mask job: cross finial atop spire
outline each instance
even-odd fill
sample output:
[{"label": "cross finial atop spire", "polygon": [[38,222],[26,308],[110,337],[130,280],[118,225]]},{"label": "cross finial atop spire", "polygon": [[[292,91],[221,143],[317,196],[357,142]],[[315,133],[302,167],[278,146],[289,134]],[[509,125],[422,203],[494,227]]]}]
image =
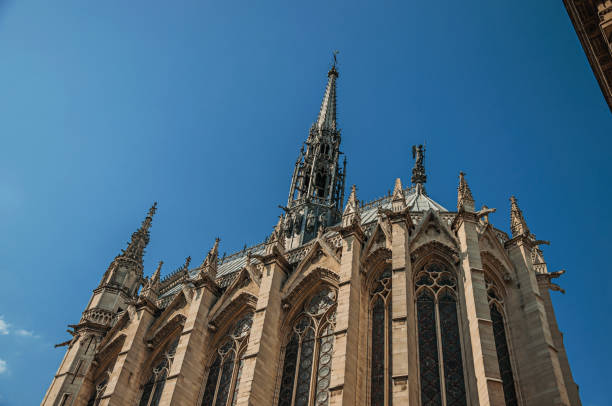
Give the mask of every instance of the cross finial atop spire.
[{"label": "cross finial atop spire", "polygon": [[510,200],[511,202],[511,229],[512,237],[514,237],[525,234],[529,234],[530,232],[525,220],[522,212],[518,205],[517,200],[515,196],[511,196]]}]

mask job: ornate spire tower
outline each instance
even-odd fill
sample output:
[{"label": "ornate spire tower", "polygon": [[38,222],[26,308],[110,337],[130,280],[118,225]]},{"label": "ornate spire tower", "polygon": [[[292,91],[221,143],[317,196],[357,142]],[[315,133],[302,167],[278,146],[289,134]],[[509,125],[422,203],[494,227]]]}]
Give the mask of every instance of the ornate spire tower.
[{"label": "ornate spire tower", "polygon": [[328,73],[328,81],[318,117],[311,127],[305,143],[301,149],[295,167],[291,183],[287,206],[283,208],[286,212],[283,223],[283,228],[288,248],[294,247],[313,238],[319,228],[337,223],[341,217],[344,195],[346,164],[346,158],[341,166],[339,162],[341,153],[340,148],[341,137],[340,131],[337,127],[336,102],[336,81],[339,75],[336,66],[336,54],[334,54],[334,62]]}]

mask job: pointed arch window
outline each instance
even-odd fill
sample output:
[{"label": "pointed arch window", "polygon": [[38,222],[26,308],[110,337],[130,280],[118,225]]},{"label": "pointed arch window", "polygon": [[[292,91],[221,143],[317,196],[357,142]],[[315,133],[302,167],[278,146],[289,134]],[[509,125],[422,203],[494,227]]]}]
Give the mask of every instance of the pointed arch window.
[{"label": "pointed arch window", "polygon": [[504,314],[504,304],[498,288],[489,278],[485,276],[485,282],[486,286],[495,343],[499,368],[503,387],[505,402],[505,406],[517,406],[518,403],[514,381],[506,332]]},{"label": "pointed arch window", "polygon": [[418,273],[415,281],[418,336],[421,405],[426,406],[463,406],[467,404],[465,388],[457,303],[457,285],[455,276],[444,267],[438,264],[429,264]]},{"label": "pointed arch window", "polygon": [[244,362],[243,358],[248,342],[252,320],[252,314],[248,314],[237,322],[227,338],[224,340],[217,350],[214,360],[210,366],[202,400],[201,406],[234,406],[237,402],[237,396],[239,388],[240,379]]},{"label": "pointed arch window", "polygon": [[176,337],[175,339],[169,342],[165,349],[154,363],[149,378],[143,388],[143,392],[138,406],[156,406],[159,404],[165,383],[169,373],[175,355],[176,349],[178,345],[179,337]]},{"label": "pointed arch window", "polygon": [[302,313],[295,319],[285,351],[279,399],[279,406],[326,406],[329,402],[329,386],[330,382],[336,310],[336,291],[325,286],[306,303]]},{"label": "pointed arch window", "polygon": [[390,269],[386,269],[380,275],[373,285],[371,292],[370,303],[370,321],[371,319],[370,344],[371,363],[370,370],[370,406],[391,406],[391,386],[390,382],[391,374],[391,362],[392,358],[391,347],[391,289],[392,277]]},{"label": "pointed arch window", "polygon": [[95,385],[95,389],[90,398],[86,406],[97,406],[100,402],[103,395],[105,391],[113,368],[109,368],[104,372],[102,377],[98,379],[98,381]]}]

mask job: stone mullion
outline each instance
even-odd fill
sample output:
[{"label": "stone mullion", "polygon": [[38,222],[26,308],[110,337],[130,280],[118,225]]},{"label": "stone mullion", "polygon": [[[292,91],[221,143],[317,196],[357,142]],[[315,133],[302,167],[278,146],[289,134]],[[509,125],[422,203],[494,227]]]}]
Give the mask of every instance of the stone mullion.
[{"label": "stone mullion", "polygon": [[[389,364],[391,360],[389,354],[390,343],[391,337],[389,337],[389,326],[391,323],[390,317],[389,304],[387,300],[388,296],[386,297],[382,297],[384,308],[384,324],[383,322],[384,330],[384,383],[384,405],[388,406],[390,401],[389,397],[391,392],[390,387]],[[370,337],[372,337],[372,333],[370,331]],[[372,320],[372,316],[370,316],[370,320]],[[369,363],[372,364],[373,360]]]},{"label": "stone mullion", "polygon": [[193,404],[197,402],[202,387],[205,383],[204,378],[205,369],[204,365],[208,355],[206,350],[211,335],[208,329],[208,321],[209,312],[217,296],[209,285],[204,285],[195,290],[187,311],[187,317],[162,394],[159,405],[172,405]]},{"label": "stone mullion", "polygon": [[236,405],[240,406],[253,405],[272,405],[275,397],[275,387],[281,347],[279,330],[282,317],[281,296],[281,287],[286,277],[286,263],[281,253],[276,253],[264,258],[264,268],[260,284],[259,292],[248,344],[245,356]]},{"label": "stone mullion", "polygon": [[391,303],[392,360],[392,401],[393,405],[416,403],[418,399],[418,382],[416,378],[412,378],[411,371],[418,371],[416,355],[416,338],[408,332],[412,326],[416,332],[415,318],[409,316],[409,304],[412,299],[410,279],[412,275],[408,249],[408,233],[406,221],[402,218],[392,222],[392,270]]},{"label": "stone mullion", "polygon": [[[317,385],[318,368],[319,358],[320,344],[318,336],[320,333],[320,331],[315,331],[314,337],[313,350],[313,356],[311,369],[311,373],[309,393],[309,406],[314,406],[315,398],[317,391],[316,389]],[[320,326],[321,325],[317,326],[317,330],[320,330]]]},{"label": "stone mullion", "polygon": [[363,240],[363,235],[359,226],[341,231],[343,238],[343,247],[340,268],[340,278],[337,302],[337,310],[335,332],[335,338],[332,358],[330,392],[330,405],[354,405],[357,397],[356,393],[358,389],[357,384],[359,344],[359,330],[361,299],[361,285],[360,262]]},{"label": "stone mullion", "polygon": [[481,405],[494,405],[505,406],[502,383],[499,369],[486,288],[476,225],[476,217],[471,212],[461,212],[456,228],[461,248],[464,253],[460,266],[463,275],[459,275],[458,281],[463,280],[463,298],[459,298],[457,305],[463,309],[467,317],[469,336],[462,335],[469,340],[470,345],[462,348],[471,348],[471,354],[465,357],[464,364],[472,363],[466,370],[472,370],[476,381],[476,393],[468,389],[473,385],[466,386],[466,394],[474,403],[478,402]]},{"label": "stone mullion", "polygon": [[569,405],[570,403],[564,380],[557,349],[554,344],[547,318],[545,302],[541,295],[531,261],[531,243],[520,236],[507,243],[509,257],[517,271],[518,283],[522,300],[521,307],[523,315],[522,320],[517,319],[513,312],[508,315],[513,318],[513,325],[524,325],[525,334],[521,337],[516,337],[520,347],[526,349],[521,353],[526,355],[518,354],[519,378],[522,385],[521,389],[526,406]]},{"label": "stone mullion", "polygon": [[136,309],[126,332],[127,337],[121,350],[118,355],[105,391],[99,403],[99,406],[137,404],[142,391],[141,384],[143,380],[149,377],[150,369],[144,370],[141,366],[150,364],[148,362],[151,355],[150,350],[147,350],[144,338],[154,318],[154,311],[153,306],[146,304]]}]

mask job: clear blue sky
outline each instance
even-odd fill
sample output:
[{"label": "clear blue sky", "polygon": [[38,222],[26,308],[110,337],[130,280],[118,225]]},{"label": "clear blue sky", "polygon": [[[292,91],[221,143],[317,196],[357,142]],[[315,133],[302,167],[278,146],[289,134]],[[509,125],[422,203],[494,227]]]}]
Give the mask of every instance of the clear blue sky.
[{"label": "clear blue sky", "polygon": [[428,194],[448,208],[455,208],[458,171],[465,171],[478,206],[486,204],[499,210],[490,220],[509,232],[509,195],[516,194],[532,231],[553,243],[544,249],[550,270],[568,269],[559,282],[568,294],[552,293],[573,371],[585,406],[610,405],[611,360],[609,299],[612,283],[609,261],[610,198],[612,118],[560,0],[501,2],[219,1],[67,1],[0,0],[0,292],[0,405],[33,405],[39,403],[65,351],[52,345],[67,340],[66,325],[76,323],[101,275],[135,230],[154,199],[160,203],[145,261],[147,275],[162,258],[166,273],[181,265],[187,255],[200,262],[218,235],[222,238],[221,251],[231,252],[262,240],[271,230],[286,199],[294,160],[320,105],[332,51],[339,48],[338,112],[348,164],[348,184],[357,183],[359,199],[370,200],[388,192],[397,176],[408,182],[411,168],[410,145],[427,141]]}]

